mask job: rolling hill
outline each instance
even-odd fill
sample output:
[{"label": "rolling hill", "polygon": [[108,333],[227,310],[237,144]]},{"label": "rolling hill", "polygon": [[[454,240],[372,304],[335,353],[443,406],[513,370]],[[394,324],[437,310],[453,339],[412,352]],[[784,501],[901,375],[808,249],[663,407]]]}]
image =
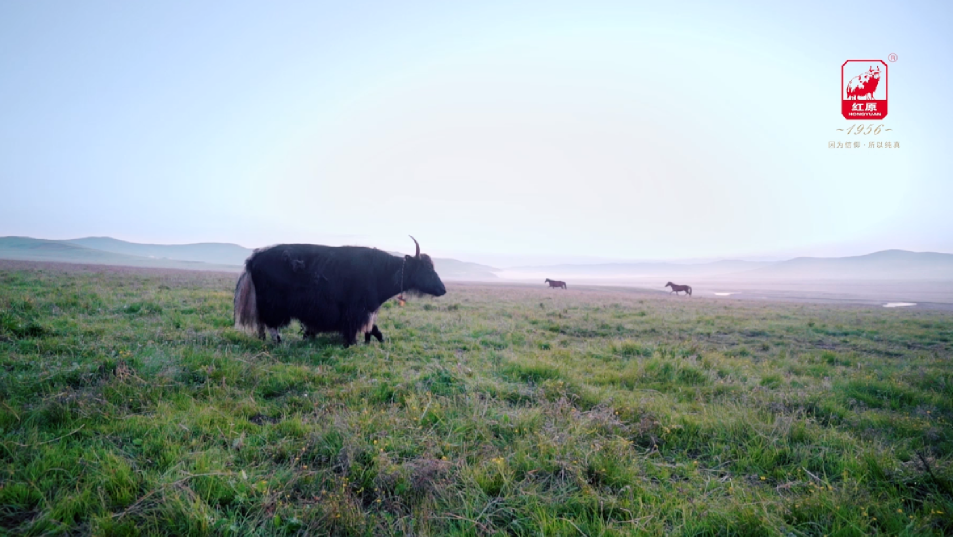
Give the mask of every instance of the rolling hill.
[{"label": "rolling hill", "polygon": [[109,265],[215,271],[239,271],[240,265],[213,264],[189,260],[159,259],[105,251],[81,246],[65,241],[48,240],[23,237],[0,237],[0,259]]},{"label": "rolling hill", "polygon": [[540,275],[555,278],[570,277],[600,279],[627,279],[713,276],[743,272],[768,266],[771,263],[734,260],[724,260],[715,262],[690,264],[658,262],[583,264],[565,264],[559,265],[515,267],[501,272],[516,279],[524,276],[536,278]]},{"label": "rolling hill", "polygon": [[60,241],[86,248],[119,254],[150,258],[190,261],[222,265],[230,265],[241,266],[247,258],[252,254],[253,250],[236,244],[224,243],[201,243],[177,245],[142,244],[129,242],[107,237],[89,237]]},{"label": "rolling hill", "polygon": [[[234,244],[224,243],[203,243],[176,245],[139,244],[106,237],[94,237],[66,240],[48,240],[25,237],[0,237],[0,259],[128,266],[196,270],[237,272],[241,270],[245,260],[254,250]],[[434,258],[435,267],[442,278],[447,280],[490,281],[498,279],[493,267],[446,258]],[[393,255],[404,255],[395,251]]]},{"label": "rolling hill", "polygon": [[540,279],[547,277],[558,279],[566,278],[588,283],[607,282],[643,281],[648,279],[675,280],[685,279],[719,281],[781,281],[846,280],[881,281],[953,281],[953,254],[896,250],[887,250],[859,256],[822,258],[802,257],[776,262],[760,262],[731,260],[691,264],[667,263],[616,263],[585,265],[559,265],[520,267],[500,271],[499,275],[505,279]]},{"label": "rolling hill", "polygon": [[[704,263],[678,263],[650,262],[527,266],[504,269],[447,258],[434,258],[435,267],[443,279],[454,281],[479,281],[565,279],[593,283],[618,283],[652,279],[672,280],[685,279],[699,280],[792,281],[828,280],[899,281],[953,281],[953,254],[886,250],[861,256],[821,258],[801,257],[779,262],[728,260]],[[253,249],[230,243],[202,243],[175,245],[139,244],[106,237],[91,237],[67,240],[48,240],[25,237],[0,237],[0,259],[8,259],[217,271],[239,271]],[[400,257],[403,252],[389,252]]]},{"label": "rolling hill", "polygon": [[887,250],[860,256],[829,258],[801,257],[777,263],[745,273],[743,276],[758,279],[777,279],[800,280],[835,279],[880,280],[953,280],[953,254],[926,252],[913,252],[901,250]]}]

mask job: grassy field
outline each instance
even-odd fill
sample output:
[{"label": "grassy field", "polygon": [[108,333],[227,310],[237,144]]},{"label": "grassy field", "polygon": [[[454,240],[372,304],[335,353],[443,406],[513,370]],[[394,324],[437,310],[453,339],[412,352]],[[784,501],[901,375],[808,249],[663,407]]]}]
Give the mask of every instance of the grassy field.
[{"label": "grassy field", "polygon": [[11,534],[180,535],[627,535],[953,535],[953,316],[950,312],[681,298],[634,290],[550,289],[452,284],[442,299],[413,299],[404,307],[386,303],[378,320],[388,343],[343,349],[337,335],[306,342],[292,326],[281,345],[260,341],[231,328],[234,275],[47,266],[0,268],[0,531]]}]

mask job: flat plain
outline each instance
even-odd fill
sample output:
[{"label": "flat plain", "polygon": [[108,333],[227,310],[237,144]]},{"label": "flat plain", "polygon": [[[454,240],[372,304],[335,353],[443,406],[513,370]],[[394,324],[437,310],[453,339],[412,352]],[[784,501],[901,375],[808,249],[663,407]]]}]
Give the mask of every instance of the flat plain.
[{"label": "flat plain", "polygon": [[414,298],[402,307],[387,302],[378,320],[387,342],[344,349],[337,334],[304,341],[293,324],[281,345],[259,340],[232,327],[234,274],[8,262],[0,267],[0,532],[11,534],[188,535],[953,535],[953,313],[939,309],[887,309],[872,305],[686,298],[646,290],[448,283],[448,294],[438,299]]}]

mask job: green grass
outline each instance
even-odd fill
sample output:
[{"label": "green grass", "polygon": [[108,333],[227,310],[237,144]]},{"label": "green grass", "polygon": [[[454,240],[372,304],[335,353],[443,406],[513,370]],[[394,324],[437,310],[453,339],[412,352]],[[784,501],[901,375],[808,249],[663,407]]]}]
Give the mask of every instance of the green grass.
[{"label": "green grass", "polygon": [[632,291],[539,289],[450,284],[447,296],[383,307],[379,321],[388,343],[344,349],[334,334],[304,342],[293,326],[277,346],[231,329],[232,275],[135,271],[0,270],[0,530],[13,534],[180,535],[627,535],[948,535],[953,533],[953,316],[945,312],[676,298]]}]

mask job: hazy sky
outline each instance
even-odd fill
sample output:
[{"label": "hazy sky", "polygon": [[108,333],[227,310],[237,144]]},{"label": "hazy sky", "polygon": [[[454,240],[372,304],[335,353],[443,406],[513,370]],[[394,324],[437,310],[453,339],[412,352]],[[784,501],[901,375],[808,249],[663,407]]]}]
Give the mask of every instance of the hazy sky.
[{"label": "hazy sky", "polygon": [[[949,2],[734,2],[718,7],[682,2],[548,2],[3,2],[0,13],[0,234],[55,238],[107,235],[132,241],[170,243],[225,241],[252,247],[281,242],[363,244],[407,251],[412,233],[429,253],[491,262],[509,259],[674,259],[776,255],[846,255],[891,248],[953,252],[953,171],[953,5]],[[847,59],[884,59],[892,52],[900,58],[889,63],[889,133],[850,139],[900,142],[900,149],[828,149],[828,141],[848,139],[834,129],[851,126],[840,114],[840,66]]]}]

